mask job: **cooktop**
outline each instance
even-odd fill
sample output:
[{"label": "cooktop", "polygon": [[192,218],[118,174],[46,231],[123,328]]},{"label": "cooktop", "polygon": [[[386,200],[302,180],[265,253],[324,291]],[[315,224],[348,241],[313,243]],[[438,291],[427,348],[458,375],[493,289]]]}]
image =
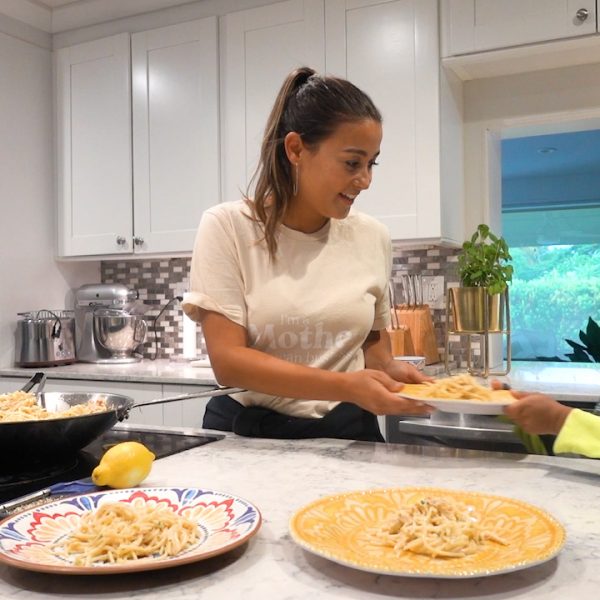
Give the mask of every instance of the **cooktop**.
[{"label": "cooktop", "polygon": [[153,452],[158,459],[189,449],[211,443],[223,438],[223,436],[199,433],[187,433],[172,431],[127,427],[123,429],[114,428],[107,431],[81,450],[72,455],[57,457],[44,457],[34,462],[19,463],[17,457],[0,465],[0,503],[46,488],[52,484],[72,481],[89,477],[106,450],[118,443],[126,441],[137,441],[143,444]]}]

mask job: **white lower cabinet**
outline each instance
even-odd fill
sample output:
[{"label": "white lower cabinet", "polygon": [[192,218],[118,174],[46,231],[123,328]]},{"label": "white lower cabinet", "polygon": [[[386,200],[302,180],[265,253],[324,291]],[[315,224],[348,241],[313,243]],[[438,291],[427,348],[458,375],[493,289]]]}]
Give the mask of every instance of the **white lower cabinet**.
[{"label": "white lower cabinet", "polygon": [[[206,406],[210,398],[191,398],[191,399],[167,403],[163,404],[163,415],[164,425],[198,428],[202,428],[203,419]],[[199,391],[199,386],[189,385],[183,385],[165,384],[163,387],[163,397],[167,397],[193,393]]]}]

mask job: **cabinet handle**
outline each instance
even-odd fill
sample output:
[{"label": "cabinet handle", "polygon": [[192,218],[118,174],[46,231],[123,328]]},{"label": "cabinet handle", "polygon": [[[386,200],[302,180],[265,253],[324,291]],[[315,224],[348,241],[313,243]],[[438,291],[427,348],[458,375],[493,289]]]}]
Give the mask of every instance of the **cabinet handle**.
[{"label": "cabinet handle", "polygon": [[135,236],[133,239],[134,244],[138,246],[140,246],[144,244],[144,239],[141,237]]},{"label": "cabinet handle", "polygon": [[126,244],[126,238],[122,236],[117,236],[116,241],[117,245],[122,246]]},{"label": "cabinet handle", "polygon": [[589,11],[585,8],[581,8],[579,9],[578,9],[575,15],[576,19],[582,23],[587,19],[589,15]]}]

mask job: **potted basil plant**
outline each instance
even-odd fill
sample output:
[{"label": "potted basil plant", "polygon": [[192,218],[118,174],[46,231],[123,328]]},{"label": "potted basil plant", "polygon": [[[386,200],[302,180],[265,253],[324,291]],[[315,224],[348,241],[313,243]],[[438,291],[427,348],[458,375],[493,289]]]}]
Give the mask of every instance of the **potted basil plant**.
[{"label": "potted basil plant", "polygon": [[[506,241],[493,233],[487,224],[480,224],[469,240],[464,242],[458,258],[458,268],[461,287],[450,289],[453,307],[454,329],[461,332],[503,331],[503,320],[505,305],[508,301],[508,283],[512,282],[513,268],[509,263],[512,259]],[[486,312],[488,317],[487,324],[485,320]]]}]

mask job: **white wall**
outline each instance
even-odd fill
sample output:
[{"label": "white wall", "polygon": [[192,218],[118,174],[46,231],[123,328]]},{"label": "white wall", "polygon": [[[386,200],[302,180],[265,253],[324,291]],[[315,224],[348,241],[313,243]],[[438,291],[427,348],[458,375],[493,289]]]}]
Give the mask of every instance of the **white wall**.
[{"label": "white wall", "polygon": [[496,230],[501,231],[501,208],[500,167],[497,163],[500,158],[500,132],[509,128],[524,135],[529,135],[574,129],[598,128],[600,116],[600,63],[508,76],[476,80],[466,82],[464,92],[466,229],[467,233],[475,229],[478,223],[487,222]]},{"label": "white wall", "polygon": [[71,301],[71,289],[87,282],[100,281],[99,262],[58,263],[54,260],[55,248],[55,227],[52,119],[52,63],[50,50],[21,40],[0,31],[0,321],[0,366],[12,365],[14,357],[14,334],[18,311],[66,308]]}]

